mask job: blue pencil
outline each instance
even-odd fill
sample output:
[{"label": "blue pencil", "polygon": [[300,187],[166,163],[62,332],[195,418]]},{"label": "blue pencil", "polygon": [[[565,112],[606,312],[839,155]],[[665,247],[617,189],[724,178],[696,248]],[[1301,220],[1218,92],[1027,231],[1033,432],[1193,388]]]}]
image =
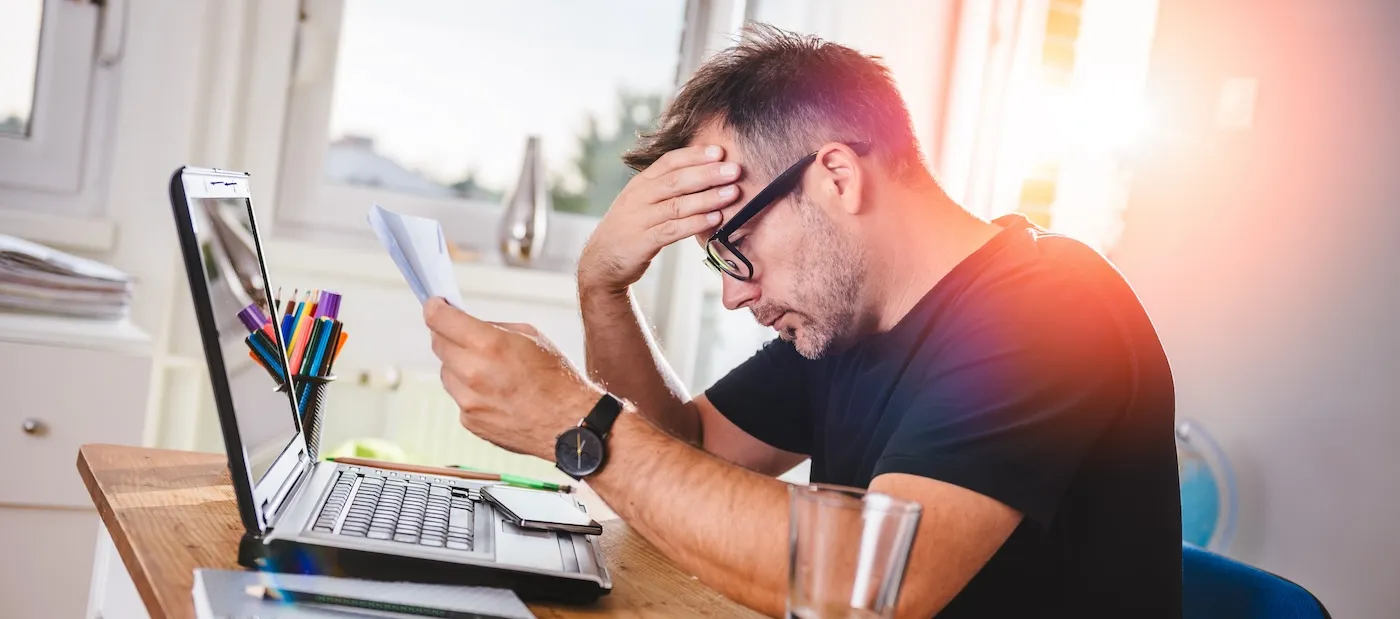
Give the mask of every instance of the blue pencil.
[{"label": "blue pencil", "polygon": [[[266,337],[262,332],[256,332],[248,336],[246,340],[249,345],[262,360],[266,369],[273,374],[274,379],[280,383],[284,380],[282,377],[282,367],[276,356],[272,354],[270,349],[265,345],[263,341]],[[257,337],[260,335],[264,336],[261,338]]]},{"label": "blue pencil", "polygon": [[[320,367],[333,331],[333,321],[326,319],[321,319],[315,343],[314,354],[310,356],[310,362],[303,371],[308,374],[316,374]],[[309,391],[312,386],[310,381],[304,381],[302,392],[302,402],[309,396]]]}]

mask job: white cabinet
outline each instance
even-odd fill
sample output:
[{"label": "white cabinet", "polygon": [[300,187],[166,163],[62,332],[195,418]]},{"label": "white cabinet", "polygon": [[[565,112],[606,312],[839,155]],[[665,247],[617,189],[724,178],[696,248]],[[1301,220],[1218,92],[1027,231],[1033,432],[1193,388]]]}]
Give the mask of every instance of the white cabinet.
[{"label": "white cabinet", "polygon": [[94,534],[100,529],[99,520],[75,465],[80,444],[97,442],[131,444],[141,443],[150,381],[150,363],[144,335],[124,324],[0,314],[0,471],[0,546],[8,555],[0,574],[0,615],[8,617],[82,617],[94,553]]},{"label": "white cabinet", "polygon": [[85,619],[149,619],[149,614],[105,526],[100,526],[95,557],[91,572],[92,582]]}]

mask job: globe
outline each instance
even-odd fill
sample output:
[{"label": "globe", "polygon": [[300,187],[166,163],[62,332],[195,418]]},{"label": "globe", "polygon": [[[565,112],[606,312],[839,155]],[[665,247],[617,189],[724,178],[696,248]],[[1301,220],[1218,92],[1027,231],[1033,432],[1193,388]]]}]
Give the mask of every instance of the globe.
[{"label": "globe", "polygon": [[1178,454],[1183,540],[1200,547],[1220,551],[1227,548],[1234,534],[1236,502],[1233,472],[1223,451],[1199,423],[1191,420],[1183,420],[1177,424],[1176,439]]}]

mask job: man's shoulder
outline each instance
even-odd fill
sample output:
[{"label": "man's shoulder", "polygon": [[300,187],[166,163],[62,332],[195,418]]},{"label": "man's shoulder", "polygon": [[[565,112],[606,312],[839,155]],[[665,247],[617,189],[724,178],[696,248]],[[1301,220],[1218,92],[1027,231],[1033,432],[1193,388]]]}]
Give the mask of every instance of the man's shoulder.
[{"label": "man's shoulder", "polygon": [[1082,320],[1086,315],[1112,319],[1107,326],[1120,321],[1123,316],[1143,313],[1142,307],[1123,276],[1111,262],[1096,250],[1078,240],[1030,226],[1016,239],[971,269],[958,275],[961,280],[949,286],[956,298],[929,305],[952,310],[950,318],[955,322],[1011,321],[1028,327],[1047,328],[1062,322],[1074,324],[1081,328],[1095,328],[1098,323]]}]

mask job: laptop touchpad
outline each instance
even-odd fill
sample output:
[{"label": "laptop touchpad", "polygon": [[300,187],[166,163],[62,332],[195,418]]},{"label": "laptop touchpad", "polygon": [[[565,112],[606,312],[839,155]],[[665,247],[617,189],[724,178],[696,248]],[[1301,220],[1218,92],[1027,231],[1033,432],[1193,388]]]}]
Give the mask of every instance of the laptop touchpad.
[{"label": "laptop touchpad", "polygon": [[564,570],[559,546],[554,532],[523,529],[503,520],[497,520],[500,528],[495,538],[495,554],[497,562],[559,572]]}]

